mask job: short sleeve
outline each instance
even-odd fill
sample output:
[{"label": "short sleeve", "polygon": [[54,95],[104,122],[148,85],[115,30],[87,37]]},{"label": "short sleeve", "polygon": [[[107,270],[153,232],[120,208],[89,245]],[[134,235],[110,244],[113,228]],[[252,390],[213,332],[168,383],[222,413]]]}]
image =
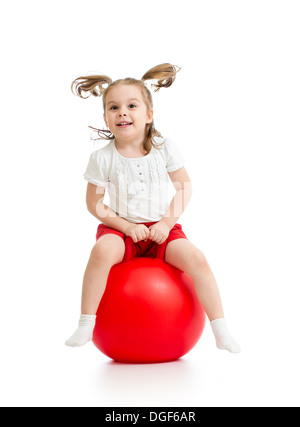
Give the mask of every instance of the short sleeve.
[{"label": "short sleeve", "polygon": [[86,171],[84,174],[84,178],[89,182],[95,185],[99,186],[106,187],[108,182],[108,176],[106,163],[104,154],[97,150],[92,153],[90,157]]},{"label": "short sleeve", "polygon": [[185,161],[180,152],[177,145],[176,144],[173,140],[169,139],[167,139],[164,144],[165,151],[166,163],[167,172],[172,172],[177,170],[184,166]]}]

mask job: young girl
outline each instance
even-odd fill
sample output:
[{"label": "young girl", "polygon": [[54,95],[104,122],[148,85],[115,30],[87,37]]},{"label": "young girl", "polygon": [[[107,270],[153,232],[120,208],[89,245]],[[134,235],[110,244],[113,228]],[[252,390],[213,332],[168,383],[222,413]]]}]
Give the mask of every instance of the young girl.
[{"label": "young girl", "polygon": [[[213,274],[203,253],[188,240],[177,222],[191,197],[191,183],[182,158],[176,145],[169,139],[164,139],[154,126],[153,115],[153,102],[151,93],[144,82],[148,80],[158,80],[153,85],[156,91],[163,87],[170,87],[174,81],[179,68],[170,64],[162,64],[151,69],[139,80],[128,78],[113,82],[108,76],[91,76],[77,78],[72,85],[72,92],[84,99],[91,95],[103,97],[104,119],[109,131],[98,130],[99,137],[110,141],[104,148],[97,150],[91,154],[85,177],[88,182],[86,199],[89,212],[101,221],[97,233],[97,242],[92,250],[83,281],[81,314],[78,329],[66,342],[67,346],[75,347],[82,346],[92,339],[97,310],[105,289],[108,275],[112,266],[122,262],[125,250],[124,237],[129,236],[133,239],[138,255],[150,254],[156,245],[160,245],[167,240],[165,258],[166,262],[186,272],[192,277],[198,297],[210,321],[216,340],[217,347],[235,353],[241,352],[239,346],[232,337],[227,328],[218,287]],[[173,181],[176,192],[169,206],[167,200],[168,177]],[[109,196],[109,206],[103,203],[106,190]]]}]

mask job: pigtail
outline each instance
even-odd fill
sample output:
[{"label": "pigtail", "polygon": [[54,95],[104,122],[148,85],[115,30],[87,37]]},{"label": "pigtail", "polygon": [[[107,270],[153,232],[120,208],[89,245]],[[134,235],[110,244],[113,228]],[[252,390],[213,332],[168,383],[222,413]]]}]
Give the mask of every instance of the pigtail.
[{"label": "pigtail", "polygon": [[103,85],[108,85],[112,83],[112,79],[110,77],[103,75],[91,75],[93,76],[80,77],[73,81],[71,87],[72,93],[84,99],[88,98],[92,95],[96,97],[101,97],[106,89]]},{"label": "pigtail", "polygon": [[157,92],[163,87],[167,88],[171,86],[175,80],[177,74],[181,69],[180,67],[173,65],[169,63],[165,63],[154,67],[145,73],[141,80],[143,81],[150,80],[158,80],[157,84],[150,85],[155,88],[154,91]]}]

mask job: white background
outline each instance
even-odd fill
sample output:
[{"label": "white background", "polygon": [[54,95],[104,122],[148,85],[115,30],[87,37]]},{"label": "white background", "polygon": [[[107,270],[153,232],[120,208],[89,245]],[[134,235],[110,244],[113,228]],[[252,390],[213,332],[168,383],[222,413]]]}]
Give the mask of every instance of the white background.
[{"label": "white background", "polygon": [[[1,77],[0,84],[1,120],[1,205],[0,386],[1,406],[299,406],[299,321],[300,273],[299,193],[300,33],[300,7],[298,1],[257,0],[185,1],[170,0],[145,2],[138,0],[125,1],[65,0],[55,1],[15,0],[1,4]],[[150,68],[163,62],[170,62],[182,67],[173,86],[154,95],[156,126],[163,134],[176,140],[186,160],[186,166],[194,184],[194,196],[181,221],[187,235],[206,255],[219,283],[230,328],[244,350],[238,356],[216,350],[209,324],[197,346],[179,362],[154,365],[123,365],[113,363],[90,344],[80,349],[68,349],[63,343],[75,329],[80,311],[81,280],[95,237],[97,222],[86,210],[84,173],[90,153],[102,145],[91,143],[89,126],[103,126],[101,99],[82,100],[71,95],[70,83],[80,75],[96,71],[116,79],[131,76],[139,79]]]}]

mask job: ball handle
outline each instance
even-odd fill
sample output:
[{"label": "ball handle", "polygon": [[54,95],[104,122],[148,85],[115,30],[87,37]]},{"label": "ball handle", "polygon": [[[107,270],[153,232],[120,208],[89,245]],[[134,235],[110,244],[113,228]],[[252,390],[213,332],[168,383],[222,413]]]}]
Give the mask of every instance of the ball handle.
[{"label": "ball handle", "polygon": [[[129,236],[127,236],[125,240],[125,254],[123,260],[123,262],[128,262],[134,258],[133,252],[134,244],[133,239]],[[164,261],[166,248],[168,242],[167,240],[162,244],[160,245],[156,244],[157,248],[156,255],[156,259],[158,259]]]}]

